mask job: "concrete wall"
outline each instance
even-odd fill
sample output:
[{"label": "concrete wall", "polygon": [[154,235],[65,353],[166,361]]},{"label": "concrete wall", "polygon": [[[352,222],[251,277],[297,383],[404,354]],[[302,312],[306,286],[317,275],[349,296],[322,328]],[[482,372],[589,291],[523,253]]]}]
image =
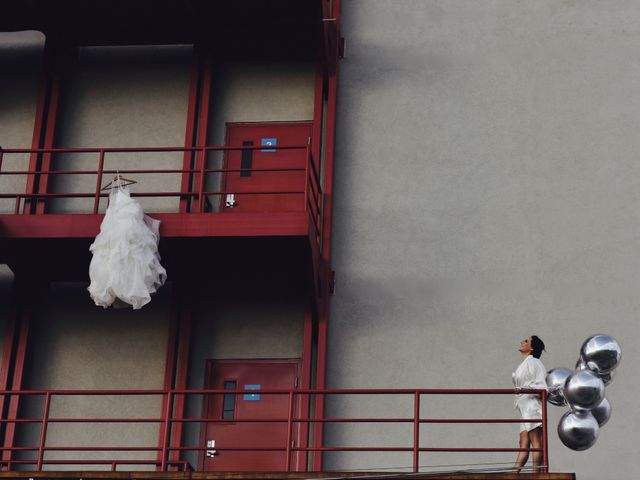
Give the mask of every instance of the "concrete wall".
[{"label": "concrete wall", "polygon": [[[7,148],[30,148],[33,134],[35,110],[37,98],[44,40],[43,35],[38,32],[18,32],[14,33],[0,33],[0,93],[0,146]],[[22,175],[8,176],[0,175],[0,192],[5,193],[24,192],[27,177]],[[28,155],[20,154],[6,154],[0,171],[25,171],[28,167]],[[0,199],[0,214],[14,212],[15,200],[7,199]]]},{"label": "concrete wall", "polygon": [[[71,148],[92,147],[180,147],[184,145],[192,47],[187,46],[157,47],[85,47],[79,49],[77,62],[68,72],[63,93],[56,140],[57,146]],[[105,169],[131,168],[174,169],[182,168],[182,153],[113,153],[106,156]],[[181,174],[173,174],[132,174],[127,176],[140,182],[131,188],[132,192],[148,191],[179,192]],[[54,190],[66,192],[94,192],[96,183],[95,175],[75,175],[55,178]],[[97,170],[99,154],[95,153],[57,155],[55,164],[58,169]],[[90,211],[94,199],[60,199],[52,203],[52,211],[62,213]],[[176,211],[178,203],[177,196],[140,200],[146,211]],[[106,209],[106,200],[100,206]]]},{"label": "concrete wall", "polygon": [[[335,186],[334,257],[337,285],[331,311],[329,387],[511,387],[511,373],[519,362],[518,341],[533,333],[545,339],[548,351],[542,358],[547,368],[574,365],[582,341],[592,333],[607,332],[621,340],[625,356],[615,382],[606,390],[615,412],[594,447],[580,454],[562,447],[554,430],[564,409],[550,407],[551,466],[554,471],[575,471],[580,479],[616,478],[635,479],[635,433],[640,427],[634,399],[640,394],[632,369],[640,360],[637,348],[640,268],[638,219],[640,66],[640,2],[622,1],[614,4],[591,1],[356,0],[343,3],[343,31],[348,41],[348,57],[341,65]],[[489,446],[517,446],[518,427],[509,425],[493,428],[465,426],[461,435],[444,428],[424,427],[425,446],[450,446],[457,440]],[[478,413],[515,416],[510,399],[448,399],[425,399],[423,415],[453,414],[471,417]],[[410,465],[407,456],[331,456],[327,468],[366,468]],[[513,461],[514,456],[443,455],[423,455],[423,465]],[[398,445],[411,444],[410,432],[385,431],[366,441]],[[331,433],[328,444],[363,441],[354,428]],[[359,411],[360,404],[335,401],[327,415],[338,416]],[[383,415],[403,406],[389,402],[383,407],[363,407]]]},{"label": "concrete wall", "polygon": [[[37,304],[31,330],[30,345],[24,389],[162,389],[163,385],[169,314],[170,285],[165,285],[151,303],[141,310],[103,310],[94,306],[86,291],[86,284],[53,284],[47,298]],[[134,425],[105,423],[91,424],[50,424],[47,434],[47,446],[83,445],[88,446],[157,446],[159,425],[149,423]],[[50,417],[69,418],[159,418],[161,414],[161,398],[156,396],[105,397],[61,396],[52,398]],[[155,459],[155,452],[49,452],[44,459]],[[43,398],[35,398],[24,403],[21,413],[23,417],[40,418],[42,414]],[[19,440],[22,445],[37,445],[40,431],[38,424],[21,428]],[[72,466],[49,465],[47,469],[78,469],[78,465]],[[109,469],[111,465],[103,466],[87,466],[83,469]],[[123,469],[139,469],[135,465]]]}]

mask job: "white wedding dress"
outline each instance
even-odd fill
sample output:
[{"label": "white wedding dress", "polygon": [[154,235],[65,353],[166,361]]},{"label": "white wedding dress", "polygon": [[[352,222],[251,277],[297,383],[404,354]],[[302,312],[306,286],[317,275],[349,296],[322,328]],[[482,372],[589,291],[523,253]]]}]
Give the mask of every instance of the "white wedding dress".
[{"label": "white wedding dress", "polygon": [[89,268],[90,284],[88,290],[96,305],[107,308],[119,300],[130,305],[135,309],[139,309],[151,300],[151,295],[165,283],[166,271],[160,263],[158,248],[160,222],[145,215],[139,203],[131,197],[128,189],[118,185],[110,193],[108,206],[98,234],[90,248],[93,255]]}]

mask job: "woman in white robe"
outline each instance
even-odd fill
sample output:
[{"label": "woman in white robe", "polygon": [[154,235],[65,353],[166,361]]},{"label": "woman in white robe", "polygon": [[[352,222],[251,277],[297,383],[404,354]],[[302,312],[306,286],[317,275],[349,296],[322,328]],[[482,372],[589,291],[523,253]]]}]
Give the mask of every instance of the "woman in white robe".
[{"label": "woman in white robe", "polygon": [[[512,375],[513,380],[516,390],[523,389],[546,389],[546,370],[543,364],[539,359],[545,347],[541,339],[534,335],[521,340],[518,351],[522,354],[523,360]],[[517,393],[515,402],[516,408],[520,411],[522,419],[542,419],[542,403],[539,395]],[[538,449],[542,448],[542,422],[522,422],[520,426],[519,448],[533,448]],[[517,457],[514,468],[518,472],[527,462],[529,455],[529,451],[520,451]],[[533,452],[533,465],[536,470],[542,465],[542,451]]]}]

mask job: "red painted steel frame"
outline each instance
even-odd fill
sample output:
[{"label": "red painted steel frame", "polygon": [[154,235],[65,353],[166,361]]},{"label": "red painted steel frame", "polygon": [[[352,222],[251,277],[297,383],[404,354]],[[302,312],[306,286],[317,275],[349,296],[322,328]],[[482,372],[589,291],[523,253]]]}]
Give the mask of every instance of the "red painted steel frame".
[{"label": "red painted steel frame", "polygon": [[[17,289],[16,296],[18,302],[16,320],[17,318],[19,328],[14,357],[12,362],[8,365],[12,365],[13,374],[11,391],[21,391],[23,384],[23,380],[29,333],[32,315],[32,303],[26,300],[26,287],[19,279],[15,284]],[[16,433],[16,423],[10,422],[6,424],[3,448],[2,459],[10,470],[13,458],[12,449],[14,445]],[[10,395],[9,404],[6,420],[12,420],[18,418],[20,396],[16,395]],[[32,294],[35,289],[31,289]]]},{"label": "red painted steel frame", "polygon": [[[323,297],[320,302],[318,329],[317,377],[316,384],[318,388],[325,388],[326,382],[327,353],[329,312],[328,285],[328,276],[331,263],[331,234],[333,181],[334,167],[336,123],[336,115],[338,68],[336,57],[334,68],[328,68],[329,76],[327,80],[327,113],[324,150],[323,201],[323,218],[321,248],[323,279],[325,283],[322,289]],[[340,7],[340,0],[333,0],[331,8],[331,16],[336,19],[336,23],[339,33]],[[316,413],[319,418],[324,417],[324,396],[317,398]],[[314,445],[323,445],[323,426],[321,423],[315,433]],[[322,471],[322,459],[315,456],[313,465],[315,470]]]},{"label": "red painted steel frame", "polygon": [[[204,424],[217,423],[229,424],[227,419],[195,418],[185,418],[172,414],[173,399],[179,396],[194,395],[217,395],[254,393],[252,390],[197,389],[191,390],[44,390],[36,391],[6,390],[0,391],[0,395],[44,396],[45,400],[42,418],[17,418],[1,419],[2,423],[15,426],[19,424],[39,424],[41,428],[38,446],[6,446],[2,448],[4,465],[31,464],[40,472],[44,464],[110,464],[114,468],[120,464],[143,464],[160,467],[162,472],[175,465],[184,466],[184,462],[174,459],[173,452],[197,451],[204,452],[208,447],[192,446],[174,446],[169,444],[173,426],[188,423]],[[288,406],[287,418],[267,418],[235,419],[233,423],[283,423],[287,425],[287,438],[284,446],[276,447],[235,447],[215,446],[218,451],[257,452],[264,451],[287,452],[412,452],[413,472],[419,472],[419,453],[424,452],[502,452],[541,451],[543,455],[543,469],[548,470],[548,443],[544,442],[541,448],[481,447],[420,447],[419,424],[439,423],[444,424],[505,424],[541,421],[545,432],[547,428],[546,407],[541,419],[499,418],[422,418],[420,412],[420,401],[423,396],[434,395],[512,395],[517,392],[512,389],[302,389],[261,390],[262,395],[288,395]],[[372,446],[312,446],[295,446],[291,444],[295,424],[322,424],[327,423],[378,423],[413,424],[411,446],[378,447]],[[46,446],[46,429],[50,423],[109,423],[130,424],[153,423],[164,425],[163,441],[161,446],[135,446],[113,445],[108,446],[66,445]],[[166,400],[161,417],[138,418],[51,418],[49,408],[52,397],[67,395],[98,396],[103,395],[138,396],[142,395],[155,396],[161,395]],[[296,408],[295,396],[364,395],[370,398],[377,394],[413,396],[413,416],[400,418],[379,417],[309,418],[308,413]],[[119,459],[97,460],[44,460],[45,453],[50,451],[101,452],[135,451],[161,453],[161,460],[123,460]],[[37,452],[37,460],[13,460],[8,457],[15,451]],[[519,392],[539,395],[546,402],[546,390],[520,390]],[[290,459],[285,468],[291,472],[292,465]]]},{"label": "red painted steel frame", "polygon": [[[176,369],[176,376],[175,380],[176,388],[180,390],[186,390],[187,386],[189,359],[193,316],[192,314],[193,302],[193,292],[184,285],[182,285],[180,291],[181,306],[179,323],[180,325],[179,333],[178,358]],[[182,443],[184,423],[180,422],[175,427],[173,431],[173,436],[171,440],[171,448],[177,448],[182,447]],[[186,403],[186,399],[185,395],[177,395],[175,401],[175,418],[180,419],[184,419]],[[171,462],[178,462],[180,450],[172,450],[170,458]]]},{"label": "red painted steel frame", "polygon": [[[178,344],[179,313],[180,305],[178,296],[175,283],[172,288],[171,297],[170,317],[168,329],[168,335],[166,347],[165,372],[163,386],[164,391],[173,389],[175,375]],[[166,432],[167,424],[163,423],[159,427],[158,446],[162,447]],[[167,407],[168,396],[163,396],[162,401],[161,410],[165,411]],[[161,462],[162,458],[160,453],[158,453],[157,461]]]}]

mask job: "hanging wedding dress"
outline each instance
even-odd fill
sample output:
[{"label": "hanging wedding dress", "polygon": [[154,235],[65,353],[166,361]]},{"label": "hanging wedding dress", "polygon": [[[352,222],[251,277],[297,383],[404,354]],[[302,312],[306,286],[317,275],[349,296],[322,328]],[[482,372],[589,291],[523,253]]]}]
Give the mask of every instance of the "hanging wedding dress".
[{"label": "hanging wedding dress", "polygon": [[110,193],[108,206],[98,234],[90,248],[93,255],[89,268],[90,284],[88,290],[96,305],[106,308],[121,300],[135,309],[139,309],[150,301],[150,295],[165,283],[166,271],[160,263],[158,248],[160,222],[145,215],[139,203],[131,197],[128,189],[122,186],[118,179]]}]

